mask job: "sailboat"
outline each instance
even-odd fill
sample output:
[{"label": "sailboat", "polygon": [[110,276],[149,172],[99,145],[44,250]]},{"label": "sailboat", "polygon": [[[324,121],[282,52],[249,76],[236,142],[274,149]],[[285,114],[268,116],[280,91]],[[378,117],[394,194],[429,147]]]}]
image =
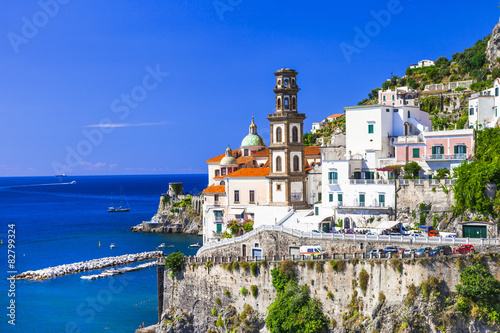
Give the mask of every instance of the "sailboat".
[{"label": "sailboat", "polygon": [[[113,204],[113,196],[112,199],[112,206],[108,208],[108,212],[128,212],[130,209],[127,198],[126,197],[123,191],[122,187],[120,187],[120,206],[118,207],[114,207]],[[127,202],[127,208],[124,208],[122,204],[122,196],[125,196],[125,198]]]}]

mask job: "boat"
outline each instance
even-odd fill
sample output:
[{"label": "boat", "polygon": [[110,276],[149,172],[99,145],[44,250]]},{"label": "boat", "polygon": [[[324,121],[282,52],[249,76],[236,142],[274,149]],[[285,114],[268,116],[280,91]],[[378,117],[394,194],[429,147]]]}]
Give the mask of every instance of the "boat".
[{"label": "boat", "polygon": [[76,181],[71,181],[70,184],[76,184]]},{"label": "boat", "polygon": [[115,248],[115,244],[113,243],[111,243],[110,248],[111,249]]},{"label": "boat", "polygon": [[130,207],[124,208],[122,204],[122,198],[124,195],[127,203],[127,206],[129,206],[128,201],[126,197],[122,188],[121,186],[120,188],[120,206],[118,207],[114,207],[113,204],[113,196],[111,197],[112,201],[112,206],[108,208],[108,212],[128,212],[130,209]]},{"label": "boat", "polygon": [[169,245],[165,247],[169,248],[173,248],[175,246],[173,245]]},{"label": "boat", "polygon": [[158,247],[159,248],[165,248],[166,247],[165,243],[161,243]]},{"label": "boat", "polygon": [[188,247],[195,248],[199,248],[202,246],[198,243],[194,244],[192,244]]},{"label": "boat", "polygon": [[57,174],[59,175],[55,175],[54,177],[66,177],[66,174]]}]

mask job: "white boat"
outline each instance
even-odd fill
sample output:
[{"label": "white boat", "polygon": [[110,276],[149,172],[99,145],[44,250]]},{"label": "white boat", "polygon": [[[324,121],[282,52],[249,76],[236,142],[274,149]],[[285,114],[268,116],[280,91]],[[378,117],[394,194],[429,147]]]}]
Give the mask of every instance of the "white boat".
[{"label": "white boat", "polygon": [[161,243],[158,247],[159,248],[165,248],[166,247],[165,243]]},{"label": "white boat", "polygon": [[195,248],[201,248],[201,245],[198,243],[194,244],[192,244],[188,247]]},{"label": "white boat", "polygon": [[[108,212],[128,212],[130,209],[127,198],[126,197],[123,191],[122,187],[120,187],[120,206],[118,207],[114,207],[113,204],[113,196],[111,196],[112,202],[112,206],[108,208]],[[122,195],[125,196],[126,201],[127,203],[127,207],[125,208],[123,207],[122,202]]]},{"label": "white boat", "polygon": [[111,249],[115,248],[115,244],[113,243],[111,243],[110,248]]}]

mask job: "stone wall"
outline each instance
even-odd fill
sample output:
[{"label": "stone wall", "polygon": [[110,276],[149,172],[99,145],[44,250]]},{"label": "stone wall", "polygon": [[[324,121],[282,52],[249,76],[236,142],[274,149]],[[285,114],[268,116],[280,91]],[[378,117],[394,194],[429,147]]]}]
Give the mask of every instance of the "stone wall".
[{"label": "stone wall", "polygon": [[[397,199],[398,201],[398,211],[406,210],[411,211],[418,209],[420,203],[432,204],[432,206],[435,210],[444,211],[449,211],[453,202],[453,192],[451,189],[451,185],[446,185],[444,180],[441,181],[441,185],[430,185],[430,181],[426,179],[418,181],[423,181],[423,185],[416,185],[415,180],[408,180],[408,185],[402,185],[400,182],[400,188]],[[447,194],[443,189],[443,185],[448,192]]]},{"label": "stone wall", "polygon": [[[341,314],[346,311],[355,292],[361,305],[360,317],[368,316],[371,326],[381,332],[393,332],[383,329],[385,324],[392,321],[397,312],[406,309],[403,305],[410,285],[418,285],[432,276],[438,277],[444,280],[443,294],[455,290],[455,285],[459,283],[459,273],[455,256],[429,259],[403,260],[401,270],[396,269],[394,262],[385,259],[379,260],[363,260],[359,262],[347,262],[344,272],[335,272],[327,261],[324,265],[316,263],[312,268],[302,264],[295,264],[299,284],[309,286],[312,295],[322,302],[324,312],[330,320],[334,319],[338,322],[337,329],[340,333],[343,329]],[[166,328],[161,328],[156,332],[205,332],[211,328],[215,330],[215,322],[219,316],[210,313],[214,307],[218,314],[229,305],[234,306],[238,312],[242,312],[245,304],[251,305],[260,315],[263,320],[266,316],[268,306],[274,301],[276,294],[272,284],[271,269],[277,265],[270,262],[267,267],[260,266],[257,276],[241,268],[230,272],[221,264],[209,268],[204,265],[188,265],[178,277],[173,279],[165,273],[163,309],[161,326],[171,321],[174,316],[183,316],[192,320],[192,330],[170,330],[173,324],[168,324]],[[365,292],[359,288],[359,275],[363,268],[369,275],[368,286]],[[488,262],[487,265],[496,279],[500,278],[498,263]],[[250,291],[252,285],[256,285],[259,293],[254,297],[250,293],[245,296],[239,292],[244,287]],[[454,332],[489,332],[489,330],[458,330]],[[419,316],[432,316],[430,309],[425,309]],[[379,301],[379,292],[385,294],[385,301]],[[383,309],[387,310],[387,317],[382,317]],[[438,332],[437,327],[426,331]],[[221,301],[219,305],[215,302],[218,298]]]}]

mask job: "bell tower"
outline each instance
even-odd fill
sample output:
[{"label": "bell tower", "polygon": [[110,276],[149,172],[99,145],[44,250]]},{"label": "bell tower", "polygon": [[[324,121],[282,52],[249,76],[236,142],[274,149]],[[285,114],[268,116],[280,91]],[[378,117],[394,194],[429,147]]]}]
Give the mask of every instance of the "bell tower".
[{"label": "bell tower", "polygon": [[296,78],[298,74],[295,70],[287,68],[283,68],[274,73],[276,77],[276,85],[274,89],[275,97],[275,113],[267,115],[270,122],[271,141],[269,147],[270,153],[269,160],[270,172],[268,177],[270,180],[270,204],[277,206],[294,206],[299,208],[306,206],[307,199],[305,193],[306,186],[305,181],[305,163],[303,137],[303,122],[305,118],[305,114],[296,112],[298,111],[297,95],[300,89],[298,88]]}]

